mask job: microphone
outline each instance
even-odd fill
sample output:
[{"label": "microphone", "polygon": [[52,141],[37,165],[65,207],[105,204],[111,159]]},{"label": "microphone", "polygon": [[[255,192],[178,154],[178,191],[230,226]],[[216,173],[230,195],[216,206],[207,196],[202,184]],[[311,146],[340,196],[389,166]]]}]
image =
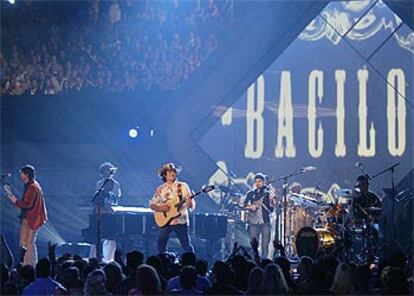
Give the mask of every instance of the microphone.
[{"label": "microphone", "polygon": [[6,173],[8,174],[1,174],[0,177],[1,178],[11,177],[12,174],[10,173]]},{"label": "microphone", "polygon": [[357,162],[353,165],[356,167],[360,169],[363,174],[364,175],[369,179],[367,180],[371,180],[373,179],[366,171],[363,164],[361,162]]}]

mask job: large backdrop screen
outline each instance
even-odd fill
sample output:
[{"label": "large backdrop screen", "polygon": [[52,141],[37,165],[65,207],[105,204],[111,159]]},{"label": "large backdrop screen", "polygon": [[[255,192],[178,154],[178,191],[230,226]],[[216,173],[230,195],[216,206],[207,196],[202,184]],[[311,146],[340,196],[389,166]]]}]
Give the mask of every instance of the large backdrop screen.
[{"label": "large backdrop screen", "polygon": [[[336,188],[351,188],[360,172],[356,162],[362,163],[368,173],[374,174],[396,163],[401,163],[396,169],[397,181],[401,181],[413,169],[413,96],[412,83],[413,73],[414,33],[385,4],[366,1],[334,2],[328,5],[315,20],[311,22],[297,39],[245,91],[232,106],[218,106],[213,116],[217,121],[208,132],[199,140],[199,144],[218,165],[217,171],[211,176],[210,181],[222,184],[234,183],[242,192],[251,183],[255,172],[261,171],[275,178],[288,174],[306,166],[315,166],[316,170],[292,179],[311,191],[318,184],[329,200]],[[372,189],[382,195],[386,207],[388,202],[382,189],[391,187],[390,175],[386,173],[372,181]],[[218,203],[220,193],[211,195]]]}]

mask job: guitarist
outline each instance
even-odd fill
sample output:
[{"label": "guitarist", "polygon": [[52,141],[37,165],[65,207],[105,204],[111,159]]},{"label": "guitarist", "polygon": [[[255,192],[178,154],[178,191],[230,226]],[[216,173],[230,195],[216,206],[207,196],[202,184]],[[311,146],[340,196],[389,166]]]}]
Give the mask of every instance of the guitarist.
[{"label": "guitarist", "polygon": [[22,199],[17,199],[9,187],[5,187],[8,197],[15,206],[21,210],[20,239],[20,245],[27,250],[24,256],[24,265],[30,265],[34,266],[37,262],[37,255],[36,238],[40,228],[47,220],[47,213],[43,193],[39,184],[35,179],[35,168],[30,165],[25,165],[20,171],[20,178],[24,185],[25,190]]},{"label": "guitarist", "polygon": [[188,210],[193,211],[195,208],[195,200],[190,198],[191,194],[190,187],[184,182],[177,181],[177,176],[180,171],[173,163],[166,163],[158,170],[158,174],[164,183],[157,188],[153,198],[149,201],[150,208],[156,212],[166,212],[170,211],[170,206],[166,204],[166,202],[177,197],[181,200],[186,199],[185,203],[179,208],[180,215],[170,221],[168,225],[159,228],[158,245],[158,252],[161,254],[166,252],[166,248],[168,241],[171,232],[175,232],[180,242],[183,249],[187,252],[193,252],[194,250],[190,240],[189,231],[189,217]]},{"label": "guitarist", "polygon": [[254,179],[255,182],[254,189],[248,192],[244,201],[244,208],[248,209],[249,213],[248,217],[250,237],[251,239],[255,238],[258,242],[261,235],[261,248],[262,250],[261,255],[263,258],[267,258],[271,233],[271,214],[276,204],[275,196],[270,187],[266,185],[266,175],[257,172]]}]

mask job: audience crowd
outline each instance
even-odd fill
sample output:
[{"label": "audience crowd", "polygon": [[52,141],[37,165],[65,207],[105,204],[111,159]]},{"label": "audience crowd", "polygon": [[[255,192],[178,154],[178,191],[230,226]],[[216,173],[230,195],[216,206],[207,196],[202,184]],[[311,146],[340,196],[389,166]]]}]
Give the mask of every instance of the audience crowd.
[{"label": "audience crowd", "polygon": [[140,88],[149,89],[174,90],[196,70],[211,54],[218,46],[220,32],[224,31],[229,23],[232,0],[222,1],[211,0],[185,1],[178,0],[164,1],[147,0],[139,1],[128,0],[122,1],[97,1],[65,2],[47,6],[41,2],[24,1],[3,14],[2,46],[0,56],[1,95],[37,94],[50,95],[87,89],[102,89],[112,91],[136,90]]},{"label": "audience crowd", "polygon": [[376,264],[365,264],[341,263],[337,258],[327,255],[322,255],[316,258],[303,257],[294,265],[285,257],[282,245],[274,244],[279,254],[272,259],[261,259],[258,254],[258,241],[252,240],[252,254],[235,244],[232,252],[225,261],[217,261],[211,266],[191,252],[182,254],[180,260],[173,254],[162,254],[145,258],[139,250],[128,252],[125,259],[121,251],[117,250],[114,262],[103,264],[93,258],[86,260],[77,255],[64,254],[57,259],[55,255],[55,245],[49,245],[49,257],[40,259],[35,267],[18,264],[15,269],[7,245],[3,237],[2,242],[1,287],[1,295],[202,295],[238,295],[242,294],[251,295],[371,295],[375,294],[392,295],[412,295],[412,272],[409,260],[403,253],[396,251]]}]

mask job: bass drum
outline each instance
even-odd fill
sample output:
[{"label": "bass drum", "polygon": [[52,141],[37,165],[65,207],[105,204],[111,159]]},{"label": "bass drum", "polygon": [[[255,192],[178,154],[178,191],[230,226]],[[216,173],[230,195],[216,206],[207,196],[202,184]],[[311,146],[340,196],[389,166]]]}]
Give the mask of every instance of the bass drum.
[{"label": "bass drum", "polygon": [[295,244],[298,257],[307,256],[313,258],[319,253],[323,251],[329,250],[331,248],[335,245],[335,241],[334,237],[328,230],[324,229],[317,229],[310,227],[304,227],[299,230],[296,236]]}]

